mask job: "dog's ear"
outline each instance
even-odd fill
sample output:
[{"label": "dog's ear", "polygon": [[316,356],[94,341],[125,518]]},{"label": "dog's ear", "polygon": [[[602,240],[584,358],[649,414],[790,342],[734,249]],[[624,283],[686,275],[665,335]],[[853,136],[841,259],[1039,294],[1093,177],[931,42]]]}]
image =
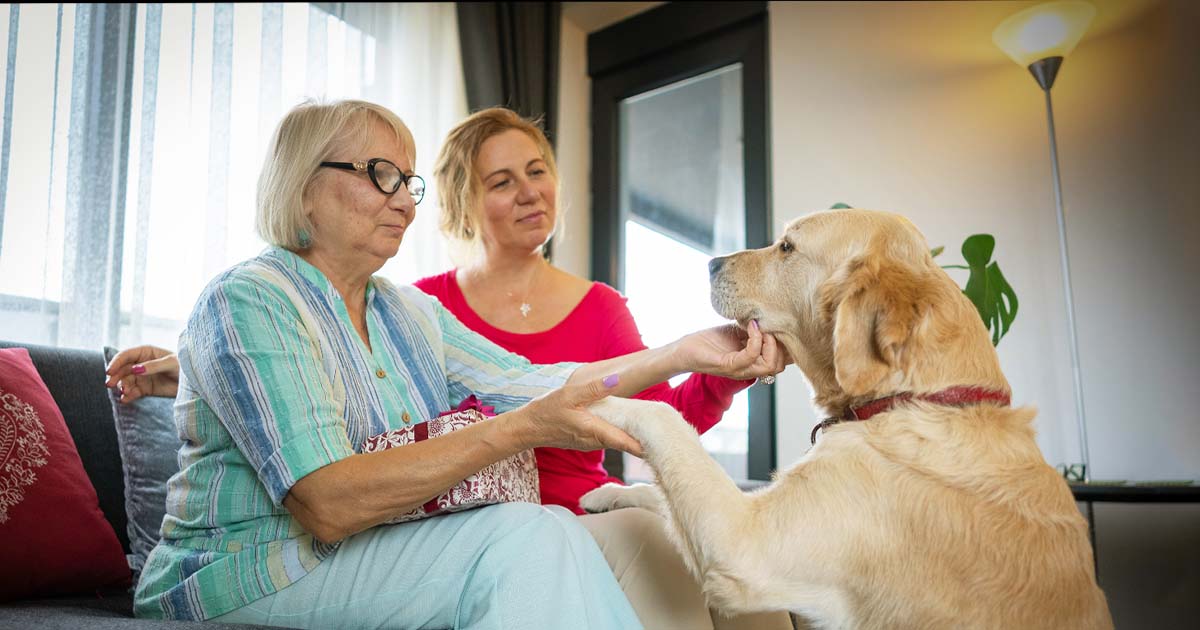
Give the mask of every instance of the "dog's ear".
[{"label": "dog's ear", "polygon": [[851,260],[831,278],[822,289],[822,304],[833,321],[833,359],[837,383],[851,398],[869,394],[896,371],[906,372],[913,358],[912,346],[917,343],[932,295],[931,282],[917,271],[897,262],[879,261],[870,255]]}]

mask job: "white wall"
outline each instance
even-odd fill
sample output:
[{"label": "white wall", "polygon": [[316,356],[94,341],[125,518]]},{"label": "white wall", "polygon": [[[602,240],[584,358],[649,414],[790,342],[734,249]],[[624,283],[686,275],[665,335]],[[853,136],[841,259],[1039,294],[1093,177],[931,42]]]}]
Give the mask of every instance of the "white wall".
[{"label": "white wall", "polygon": [[[961,261],[957,248],[968,234],[987,231],[997,237],[996,259],[1021,300],[1016,322],[998,349],[1017,403],[1037,405],[1039,442],[1049,463],[1079,460],[1043,94],[1031,77],[991,44],[991,31],[1002,19],[1031,3],[773,3],[770,7],[770,40],[774,225],[779,231],[788,220],[839,201],[906,214],[924,231],[932,245],[947,245],[942,264]],[[1200,380],[1200,291],[1195,276],[1200,269],[1200,116],[1200,3],[1097,1],[1097,26],[1065,62],[1053,91],[1093,476],[1102,479],[1200,479],[1200,419],[1193,398]],[[1120,627],[1175,627],[1200,613],[1200,509],[1193,505],[1098,506],[1100,575]],[[806,387],[793,368],[778,383],[779,461],[788,462],[806,451],[813,418]]]},{"label": "white wall", "polygon": [[586,56],[586,32],[572,20],[563,16],[560,37],[560,74],[559,117],[556,141],[556,155],[562,189],[559,207],[564,212],[560,232],[555,238],[552,254],[554,264],[567,271],[585,278],[590,276],[591,224],[590,171],[590,80],[587,74]]},{"label": "white wall", "polygon": [[[998,348],[1017,402],[1039,406],[1039,440],[1049,462],[1079,461],[1076,426],[1043,97],[1032,77],[991,45],[991,28],[1027,3],[1019,3],[771,4],[770,29],[774,224],[778,230],[792,218],[839,201],[903,213],[915,221],[933,245],[947,245],[944,263],[961,261],[958,247],[968,234],[987,231],[997,237],[995,257],[1021,301],[1014,327]],[[1189,276],[1200,268],[1200,251],[1190,245],[1200,235],[1197,94],[1197,43],[1195,3],[1149,3],[1125,28],[1085,40],[1066,61],[1053,89],[1093,476],[1106,479],[1200,478],[1200,426],[1189,397],[1178,395],[1200,383],[1200,328],[1192,315],[1200,308],[1200,292]],[[796,378],[787,380],[780,409],[783,418],[807,413],[807,389]],[[782,460],[801,454],[806,439],[781,441]],[[991,48],[990,59],[980,56],[973,41]],[[1101,16],[1116,2],[1097,2]]]}]

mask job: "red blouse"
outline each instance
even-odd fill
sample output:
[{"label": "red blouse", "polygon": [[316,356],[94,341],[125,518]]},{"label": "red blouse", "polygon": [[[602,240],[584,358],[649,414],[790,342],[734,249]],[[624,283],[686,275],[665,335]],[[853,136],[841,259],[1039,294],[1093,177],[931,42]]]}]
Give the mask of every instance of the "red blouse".
[{"label": "red blouse", "polygon": [[[592,362],[632,353],[646,348],[633,318],[626,305],[627,299],[608,285],[596,281],[576,307],[553,328],[539,333],[525,334],[509,332],[490,325],[470,308],[456,280],[456,269],[417,281],[415,287],[435,297],[466,326],[500,346],[537,364],[564,362]],[[542,503],[562,505],[582,515],[578,500],[583,494],[608,482],[620,482],[607,474],[603,467],[604,450],[586,452],[553,448],[536,448],[535,454],[539,472]],[[663,401],[680,411],[686,420],[702,433],[715,425],[730,406],[734,395],[754,383],[694,373],[676,388],[661,382],[637,394],[638,399]]]}]

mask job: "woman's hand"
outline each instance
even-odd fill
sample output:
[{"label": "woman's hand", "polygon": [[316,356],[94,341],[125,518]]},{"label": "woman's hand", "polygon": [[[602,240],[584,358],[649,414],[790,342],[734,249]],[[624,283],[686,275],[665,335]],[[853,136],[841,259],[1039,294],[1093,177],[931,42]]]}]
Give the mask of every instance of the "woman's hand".
[{"label": "woman's hand", "polygon": [[640,457],[642,450],[640,443],[623,431],[606,422],[588,410],[590,405],[608,396],[618,377],[614,375],[603,379],[596,379],[581,385],[566,385],[531,401],[522,407],[512,412],[516,416],[509,420],[517,422],[522,436],[529,447],[545,446],[585,451],[609,448],[621,450]]},{"label": "woman's hand", "polygon": [[105,385],[111,388],[116,387],[121,396],[120,401],[125,404],[145,396],[155,396],[174,397],[178,391],[179,363],[175,354],[165,349],[149,345],[144,345],[123,350],[115,356],[106,369],[107,378]]},{"label": "woman's hand", "polygon": [[752,320],[746,330],[732,324],[711,328],[688,335],[676,342],[685,371],[699,372],[743,380],[775,375],[784,370],[791,361],[785,349],[779,345],[772,335],[761,333],[756,320]]}]

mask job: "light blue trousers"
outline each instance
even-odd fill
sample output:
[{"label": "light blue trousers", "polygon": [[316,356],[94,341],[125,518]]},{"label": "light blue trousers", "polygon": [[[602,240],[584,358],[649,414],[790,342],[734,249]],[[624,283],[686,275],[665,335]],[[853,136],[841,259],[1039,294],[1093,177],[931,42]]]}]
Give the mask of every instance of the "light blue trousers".
[{"label": "light blue trousers", "polygon": [[513,502],[396,525],[378,526],[348,538],[312,572],[290,586],[212,621],[320,629],[389,628],[403,629],[524,630],[628,630],[642,627],[591,535],[568,510],[558,507]]}]

